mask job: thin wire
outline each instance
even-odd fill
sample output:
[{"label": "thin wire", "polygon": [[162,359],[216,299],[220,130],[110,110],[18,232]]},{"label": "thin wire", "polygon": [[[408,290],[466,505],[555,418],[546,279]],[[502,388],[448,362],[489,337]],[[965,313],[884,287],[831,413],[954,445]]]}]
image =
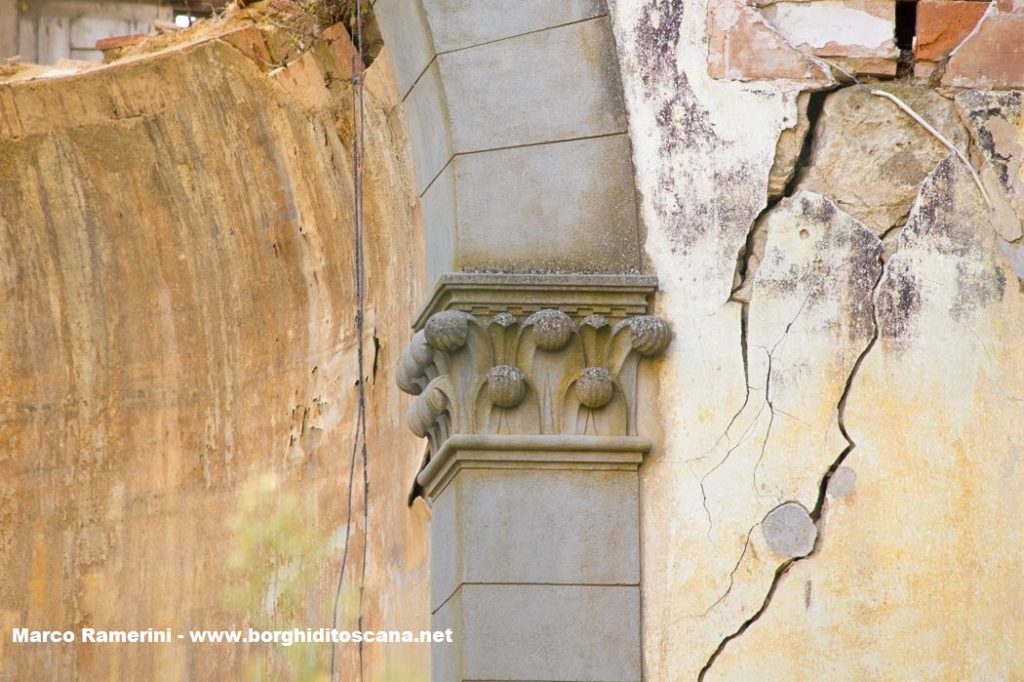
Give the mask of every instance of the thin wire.
[{"label": "thin wire", "polygon": [[[363,551],[358,604],[358,628],[363,630],[363,599],[365,588],[370,532],[368,520],[369,500],[368,452],[366,426],[364,352],[364,333],[365,271],[363,247],[363,192],[365,137],[365,118],[363,84],[365,72],[365,62],[363,40],[363,23],[362,0],[356,0],[356,45],[359,58],[359,70],[355,90],[358,106],[359,124],[357,130],[356,154],[354,155],[356,248],[358,319],[357,317],[358,345],[360,434],[362,442],[363,502]],[[363,661],[364,645],[361,639],[358,645],[358,657],[360,673],[360,681],[364,679]]]},{"label": "thin wire", "polygon": [[[337,629],[338,610],[344,577],[347,565],[348,551],[351,529],[351,523],[354,481],[354,473],[357,449],[359,442],[359,423],[363,417],[361,413],[357,417],[357,423],[353,435],[353,441],[350,462],[347,502],[347,511],[343,554],[335,593],[332,618],[332,629]],[[332,641],[330,676],[333,681],[336,665],[336,643]]]},{"label": "thin wire", "polygon": [[968,169],[976,186],[989,209],[993,207],[990,197],[977,172],[965,154],[918,113],[913,110],[906,102],[886,91],[869,87],[860,81],[853,73],[826,59],[818,58],[823,62],[846,75],[854,82],[855,86],[864,89],[872,95],[882,97],[891,101],[901,110],[922,126],[928,132],[952,152]]},{"label": "thin wire", "polygon": [[[363,526],[364,532],[358,608],[358,629],[362,630],[363,617],[362,608],[368,553],[369,536],[368,515],[369,488],[364,349],[365,305],[363,235],[363,178],[365,113],[363,96],[364,58],[363,39],[362,0],[356,0],[356,43],[358,62],[353,57],[353,119],[358,115],[358,124],[354,125],[353,141],[354,223],[357,354],[358,385],[357,421],[350,458],[347,499],[347,515],[344,547],[333,607],[332,628],[337,628],[338,610],[348,560],[349,542],[351,535],[356,455],[358,450],[361,454],[363,485]],[[336,643],[332,643],[330,677],[335,680],[336,666]],[[363,645],[360,641],[358,648],[360,679],[363,679]]]}]

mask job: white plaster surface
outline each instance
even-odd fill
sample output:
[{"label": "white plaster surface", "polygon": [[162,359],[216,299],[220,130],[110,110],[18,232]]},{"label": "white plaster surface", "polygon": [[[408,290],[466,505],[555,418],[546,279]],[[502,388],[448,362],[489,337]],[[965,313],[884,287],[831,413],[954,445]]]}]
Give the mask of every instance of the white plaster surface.
[{"label": "white plaster surface", "polygon": [[[720,536],[711,540],[700,488],[700,475],[689,462],[719,448],[732,416],[741,410],[748,396],[740,338],[741,306],[729,301],[736,260],[752,222],[763,207],[778,134],[795,115],[795,97],[764,84],[752,85],[711,80],[707,75],[707,47],[703,40],[705,3],[619,2],[610,4],[620,58],[648,255],[659,278],[658,312],[673,322],[676,337],[662,370],[660,404],[665,425],[664,446],[641,467],[643,602],[660,606],[643,610],[645,676],[649,679],[693,679],[731,624],[719,611],[705,613],[727,587],[754,520],[718,524]],[[734,575],[734,614],[752,612],[770,584],[770,575],[748,575],[745,569]],[[739,486],[724,478],[722,492],[751,516],[759,504],[750,499],[749,477]],[[749,542],[759,556],[770,554],[760,533],[749,533]]]},{"label": "white plaster surface", "polygon": [[[807,45],[813,48],[823,47],[831,43],[869,47],[880,47],[893,40],[893,24],[890,18],[872,13],[853,3],[840,0],[826,0],[817,2],[782,2],[765,7],[762,11],[771,24],[794,46]],[[881,7],[885,3],[875,3]]]},{"label": "white plaster surface", "polygon": [[844,464],[857,473],[855,494],[828,501],[820,550],[787,571],[762,617],[726,647],[707,680],[792,680],[786,671],[799,670],[810,679],[1015,679],[1024,665],[1024,622],[1018,616],[1024,560],[1021,436],[1018,424],[1024,397],[1024,345],[1019,341],[1024,302],[1016,277],[999,260],[995,234],[976,188],[962,165],[948,157],[928,180],[876,296],[881,337],[867,356],[850,394],[847,416],[851,437],[857,444]]}]

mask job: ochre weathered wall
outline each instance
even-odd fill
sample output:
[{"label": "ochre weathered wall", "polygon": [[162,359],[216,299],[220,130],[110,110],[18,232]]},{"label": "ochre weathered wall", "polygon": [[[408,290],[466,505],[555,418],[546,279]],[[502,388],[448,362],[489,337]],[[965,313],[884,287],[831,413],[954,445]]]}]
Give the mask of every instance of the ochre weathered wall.
[{"label": "ochre weathered wall", "polygon": [[[842,2],[619,2],[612,2],[650,260],[660,279],[659,312],[672,320],[677,335],[661,375],[665,443],[642,466],[644,646],[646,679],[1016,679],[1024,668],[1024,623],[1019,616],[1024,570],[1023,497],[1024,297],[1021,231],[1024,63],[1016,46],[1024,44],[1024,7],[1008,0],[991,9],[972,35],[981,13],[964,3],[921,2],[918,19],[931,31],[913,83],[874,85],[898,96],[970,156],[992,200],[988,207],[965,164],[891,101],[852,84],[823,60],[869,77],[891,77],[898,69],[892,35],[893,3],[853,0]],[[934,26],[938,9],[961,17],[955,28],[938,48]],[[933,70],[963,40],[945,70]]]},{"label": "ochre weathered wall", "polygon": [[[312,664],[294,651],[267,646],[11,645],[9,628],[202,628],[330,626],[349,510],[350,454],[356,427],[356,359],[353,218],[351,44],[338,26],[312,42],[300,17],[293,32],[269,26],[296,18],[285,11],[253,29],[243,13],[227,23],[199,29],[100,68],[65,77],[0,84],[0,611],[0,679],[239,679],[262,664],[275,680],[328,669],[331,648],[318,646]],[[362,459],[355,461],[351,536],[337,626],[356,628],[363,572],[362,626],[418,629],[428,626],[425,511],[406,502],[423,448],[402,423],[398,390],[390,378],[417,302],[423,301],[420,221],[386,52],[366,75],[365,245],[367,274],[365,328],[369,464],[369,528],[364,524]],[[364,680],[415,680],[430,667],[427,647],[367,645],[363,652]],[[342,679],[355,679],[359,653],[351,644],[337,650]]]}]

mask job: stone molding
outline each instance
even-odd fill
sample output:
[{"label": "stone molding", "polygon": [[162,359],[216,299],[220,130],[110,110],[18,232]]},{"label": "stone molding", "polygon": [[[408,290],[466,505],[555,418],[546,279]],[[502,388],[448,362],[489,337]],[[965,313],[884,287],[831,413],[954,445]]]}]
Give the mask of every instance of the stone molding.
[{"label": "stone molding", "polygon": [[618,275],[600,274],[581,275],[469,273],[443,275],[435,287],[428,302],[414,319],[413,328],[420,331],[433,314],[446,310],[459,310],[473,315],[478,318],[490,318],[503,312],[524,317],[544,309],[555,308],[561,310],[578,322],[590,315],[601,315],[615,323],[627,317],[646,313],[649,306],[648,301],[657,289],[657,278],[652,276],[622,274]]},{"label": "stone molding", "polygon": [[435,499],[459,471],[466,468],[582,469],[593,470],[629,471],[637,469],[651,446],[649,439],[633,436],[523,435],[473,435],[457,434],[448,438],[417,477],[417,482],[423,489],[428,499]]},{"label": "stone molding", "polygon": [[574,452],[588,446],[596,452],[625,445],[627,451],[645,451],[628,438],[636,436],[638,366],[641,359],[661,356],[673,336],[666,321],[651,315],[633,315],[613,321],[593,313],[576,322],[564,309],[544,308],[522,318],[505,311],[483,319],[460,310],[443,310],[430,315],[403,354],[397,373],[400,389],[416,397],[408,409],[407,422],[414,433],[429,440],[433,460],[427,471],[440,471],[445,445],[455,436],[491,436],[490,440],[475,442],[469,449],[485,447],[508,451]]}]

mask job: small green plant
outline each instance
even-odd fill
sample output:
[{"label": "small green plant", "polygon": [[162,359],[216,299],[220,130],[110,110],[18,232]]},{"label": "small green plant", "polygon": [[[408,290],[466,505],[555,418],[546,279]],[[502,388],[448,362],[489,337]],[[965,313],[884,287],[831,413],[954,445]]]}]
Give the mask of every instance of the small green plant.
[{"label": "small green plant", "polygon": [[[331,540],[327,533],[317,530],[316,511],[310,499],[285,490],[275,474],[263,474],[243,487],[236,512],[227,521],[231,536],[227,559],[230,577],[225,596],[229,608],[238,618],[237,624],[229,627],[270,631],[330,627],[337,575],[331,575],[343,550],[341,539]],[[289,646],[269,643],[253,647],[258,654],[248,666],[248,678],[258,682],[285,679],[301,682],[330,682],[331,643],[295,643]],[[385,652],[382,671],[368,672],[367,682],[426,682],[430,675],[418,661],[417,651],[401,643],[401,648],[375,652],[376,657]],[[338,596],[336,628],[352,630],[359,624],[360,590],[355,580],[348,580]],[[356,644],[335,644],[339,662],[343,654],[342,647],[356,647]],[[354,679],[343,673],[339,679]],[[382,644],[366,644],[375,647],[390,646]],[[352,649],[346,653],[351,661]]]},{"label": "small green plant", "polygon": [[[311,593],[317,577],[317,568],[329,550],[329,544],[317,534],[312,511],[297,495],[282,491],[277,477],[273,474],[265,474],[248,483],[243,490],[237,512],[228,521],[232,541],[228,556],[228,565],[233,579],[226,589],[227,603],[232,610],[241,614],[249,627],[260,630],[306,629],[314,615],[306,606],[313,602]],[[324,644],[298,643],[290,646],[268,645],[290,673],[289,677],[299,682],[323,682],[329,679],[325,653],[316,649]],[[270,657],[264,657],[248,666],[252,680],[276,679],[271,670]]]}]

